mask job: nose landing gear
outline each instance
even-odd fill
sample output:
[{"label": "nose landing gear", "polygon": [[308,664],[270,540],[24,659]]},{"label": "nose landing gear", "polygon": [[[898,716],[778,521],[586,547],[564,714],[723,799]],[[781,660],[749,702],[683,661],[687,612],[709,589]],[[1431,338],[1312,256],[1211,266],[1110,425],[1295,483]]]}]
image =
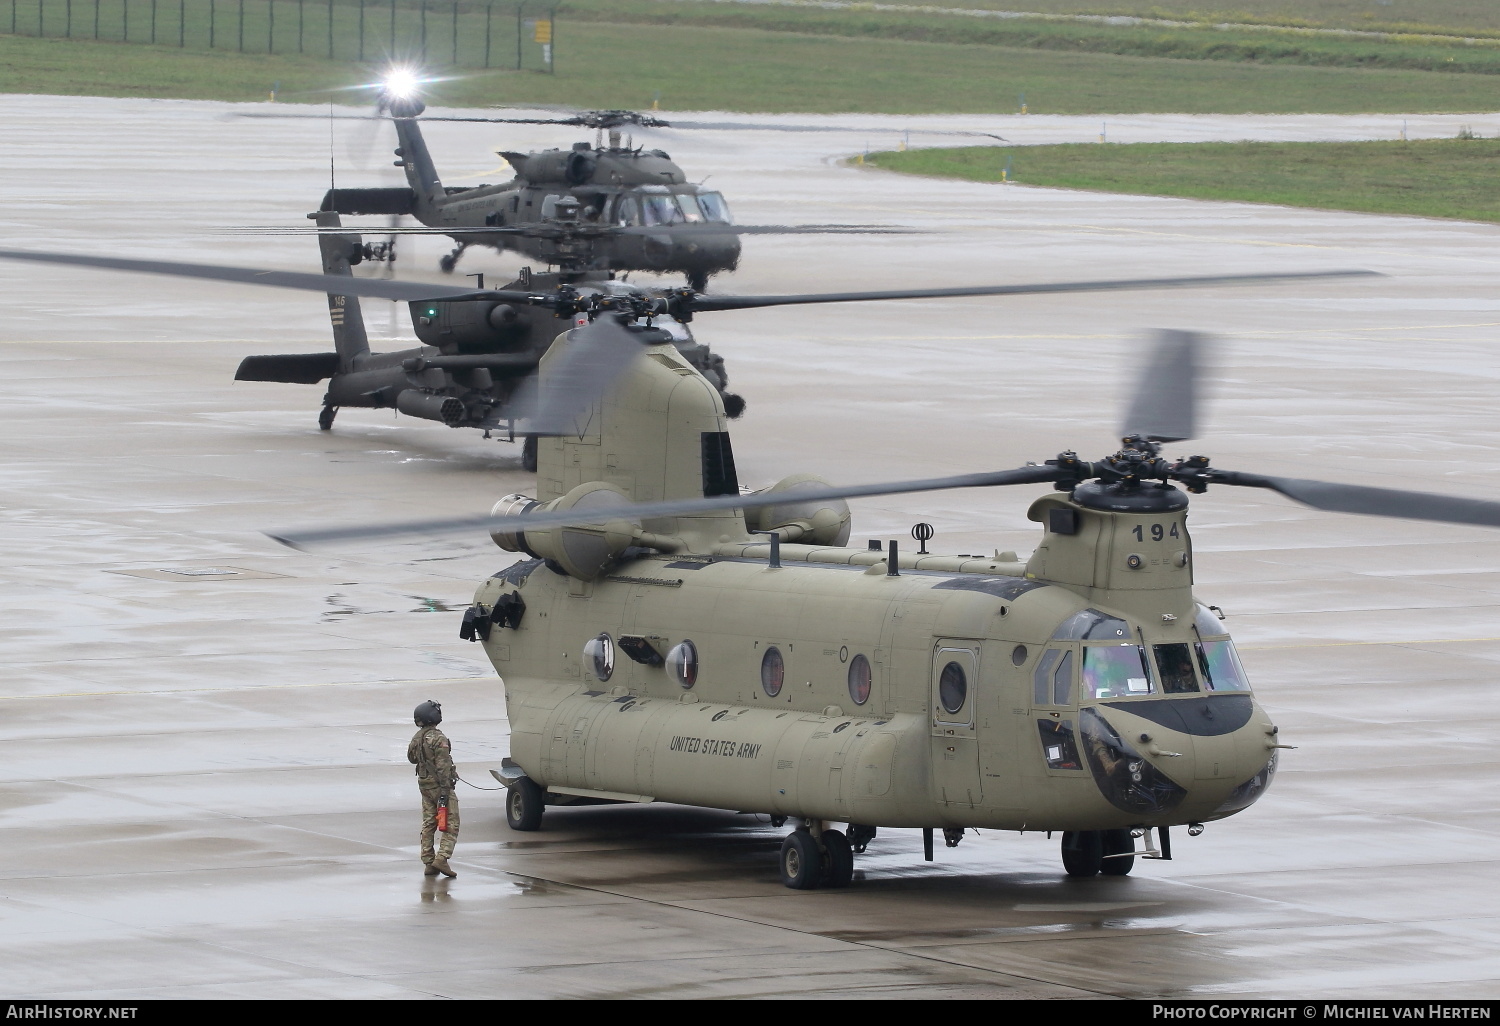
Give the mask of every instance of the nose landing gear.
[{"label": "nose landing gear", "polygon": [[1131,872],[1134,862],[1134,839],[1128,829],[1118,830],[1066,832],[1062,836],[1061,853],[1065,870],[1070,877],[1088,878],[1101,874],[1109,876],[1125,876]]},{"label": "nose landing gear", "polygon": [[440,259],[440,269],[445,273],[453,273],[458,261],[468,247],[468,243],[459,243],[451,253],[445,256]]}]

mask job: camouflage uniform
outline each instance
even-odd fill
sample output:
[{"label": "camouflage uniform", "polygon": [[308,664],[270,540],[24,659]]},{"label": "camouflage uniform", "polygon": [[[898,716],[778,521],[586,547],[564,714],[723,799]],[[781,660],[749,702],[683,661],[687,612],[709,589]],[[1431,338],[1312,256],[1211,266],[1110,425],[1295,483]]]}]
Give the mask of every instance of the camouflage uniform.
[{"label": "camouflage uniform", "polygon": [[[419,729],[408,746],[407,758],[414,766],[422,799],[421,860],[430,867],[435,862],[444,864],[453,853],[459,830],[459,809],[455,788],[458,776],[451,755],[451,743],[437,726],[424,726]],[[447,795],[447,828],[434,853],[434,840],[437,833],[437,816],[439,798]]]}]

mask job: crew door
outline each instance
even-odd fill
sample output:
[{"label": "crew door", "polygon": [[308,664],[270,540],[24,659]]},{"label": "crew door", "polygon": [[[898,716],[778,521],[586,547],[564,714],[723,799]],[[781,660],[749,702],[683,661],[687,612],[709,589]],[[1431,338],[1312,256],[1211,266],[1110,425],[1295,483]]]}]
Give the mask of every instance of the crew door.
[{"label": "crew door", "polygon": [[951,805],[974,806],[981,802],[978,744],[975,727],[981,657],[980,642],[966,639],[936,639],[931,671],[932,748],[933,783],[937,799]]}]

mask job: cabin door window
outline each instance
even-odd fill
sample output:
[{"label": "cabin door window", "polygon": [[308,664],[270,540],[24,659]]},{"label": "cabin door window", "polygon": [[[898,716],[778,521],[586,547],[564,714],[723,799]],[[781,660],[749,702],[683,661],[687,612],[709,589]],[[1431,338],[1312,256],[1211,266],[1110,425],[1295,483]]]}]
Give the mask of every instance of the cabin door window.
[{"label": "cabin door window", "polygon": [[980,642],[971,640],[938,639],[934,647],[931,671],[930,698],[932,737],[933,782],[937,799],[948,804],[970,806],[980,804],[981,793],[975,709],[980,696]]}]

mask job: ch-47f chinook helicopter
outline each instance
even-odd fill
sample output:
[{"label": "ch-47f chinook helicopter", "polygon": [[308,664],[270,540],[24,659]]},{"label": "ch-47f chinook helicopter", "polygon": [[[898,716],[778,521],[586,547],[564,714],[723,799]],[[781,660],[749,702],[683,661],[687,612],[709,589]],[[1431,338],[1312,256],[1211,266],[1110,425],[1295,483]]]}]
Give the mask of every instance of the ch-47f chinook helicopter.
[{"label": "ch-47f chinook helicopter", "polygon": [[[1270,786],[1282,741],[1250,690],[1227,632],[1194,593],[1187,496],[1217,485],[1265,488],[1323,510],[1500,527],[1500,503],[1408,491],[1274,477],[1213,467],[1207,458],[1164,459],[1161,446],[1194,435],[1197,340],[1187,333],[1166,334],[1145,368],[1116,453],[1092,463],[1069,451],[1038,465],[940,478],[837,487],[805,474],[742,494],[720,394],[672,344],[619,308],[598,307],[593,321],[560,335],[541,363],[537,497],[504,496],[488,516],[280,534],[290,544],[486,529],[503,550],[529,555],[480,584],[459,633],[481,644],[502,678],[511,729],[511,755],[495,774],[506,786],[506,818],[516,830],[538,830],[547,805],[662,801],[767,814],[797,824],[781,845],[780,875],[793,888],[848,885],[854,860],[882,827],[921,829],[929,856],[934,830],[956,845],[968,827],[1062,832],[1063,867],[1074,876],[1128,874],[1136,856],[1170,858],[1170,827],[1186,825],[1189,834],[1248,807]],[[1043,533],[1028,560],[1006,552],[987,558],[848,548],[851,497],[1021,484],[1053,486],[1028,511]],[[383,283],[12,251],[0,256],[369,295]]]},{"label": "ch-47f chinook helicopter", "polygon": [[[504,683],[512,754],[494,774],[507,787],[506,816],[514,830],[538,830],[547,804],[660,801],[761,813],[797,824],[780,849],[780,876],[790,888],[848,885],[854,860],[882,827],[922,829],[929,860],[935,829],[953,846],[969,827],[1061,833],[1062,863],[1071,876],[1126,875],[1136,857],[1171,858],[1170,827],[1185,825],[1190,835],[1251,805],[1268,789],[1283,745],[1270,715],[1256,702],[1226,629],[1193,590],[1194,558],[1187,520],[1189,495],[1220,485],[1271,489],[1316,509],[1500,527],[1500,503],[1216,469],[1205,456],[1167,460],[1161,446],[1193,437],[1198,338],[1166,332],[1144,370],[1116,453],[1092,463],[1069,451],[1041,464],[954,477],[841,487],[802,474],[742,495],[718,395],[673,348],[601,320],[561,338],[543,365],[543,394],[563,394],[591,350],[617,350],[631,360],[613,387],[540,448],[537,497],[505,496],[488,517],[282,535],[297,546],[333,539],[486,528],[501,549],[530,556],[480,584],[460,635],[481,643]],[[1020,484],[1052,486],[1028,510],[1042,534],[1030,558],[951,556],[851,548],[848,497]]]},{"label": "ch-47f chinook helicopter", "polygon": [[[946,298],[1255,283],[1309,277],[1305,275],[1236,275],[766,296],[701,295],[690,288],[644,288],[608,280],[563,281],[559,276],[528,273],[500,289],[475,288],[353,277],[349,264],[365,250],[359,235],[341,230],[337,213],[316,212],[324,275],[20,251],[0,251],[0,257],[138,271],[327,292],[335,352],[247,356],[239,366],[236,380],[326,385],[318,423],[329,431],[341,407],[388,409],[455,428],[475,428],[509,441],[523,440],[522,463],[526,470],[537,470],[535,437],[550,430],[536,422],[536,369],[561,328],[603,315],[629,320],[644,337],[667,343],[714,387],[729,418],[744,411],[745,399],[727,389],[729,378],[723,359],[695,337],[690,324],[697,314],[774,306],[901,299]],[[370,351],[359,297],[406,301],[420,346],[393,352]],[[593,371],[608,374],[618,365],[602,350]]]},{"label": "ch-47f chinook helicopter", "polygon": [[[374,115],[333,115],[340,118],[391,120],[397,136],[396,165],[405,169],[407,188],[333,188],[325,195],[321,210],[348,215],[411,215],[422,226],[391,229],[391,235],[440,234],[452,236],[458,245],[439,264],[450,273],[468,246],[481,245],[515,252],[569,276],[625,271],[685,274],[690,288],[703,292],[711,275],[738,267],[741,234],[887,234],[901,230],[879,225],[735,225],[722,193],[693,183],[665,151],[622,141],[622,130],[700,129],[783,131],[828,131],[818,126],[680,121],[626,110],[579,111],[562,118],[424,116],[426,108],[418,93],[433,80],[396,67],[369,87],[378,93]],[[515,173],[512,180],[493,185],[444,186],[419,126],[422,120],[498,124],[554,124],[594,129],[596,140],[538,152],[497,151]],[[976,132],[920,130],[929,134],[998,137]],[[258,112],[241,117],[319,117]]]}]

